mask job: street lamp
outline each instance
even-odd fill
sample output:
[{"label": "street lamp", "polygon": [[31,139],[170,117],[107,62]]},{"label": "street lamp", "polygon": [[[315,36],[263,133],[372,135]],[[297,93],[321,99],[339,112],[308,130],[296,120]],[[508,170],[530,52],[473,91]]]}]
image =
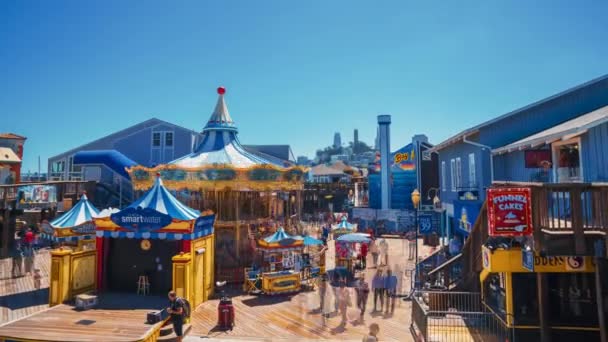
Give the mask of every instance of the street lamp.
[{"label": "street lamp", "polygon": [[416,290],[418,288],[419,280],[419,276],[418,253],[418,210],[420,203],[420,193],[418,189],[414,189],[414,190],[411,194],[411,200],[414,207],[415,215],[415,241],[416,245],[415,252],[415,271],[414,284]]}]

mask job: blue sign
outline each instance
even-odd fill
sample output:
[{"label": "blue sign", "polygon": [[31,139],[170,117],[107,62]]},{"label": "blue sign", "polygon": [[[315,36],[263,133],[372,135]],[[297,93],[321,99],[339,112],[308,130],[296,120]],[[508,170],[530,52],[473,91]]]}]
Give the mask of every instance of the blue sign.
[{"label": "blue sign", "polygon": [[419,233],[423,235],[427,235],[438,232],[440,228],[441,222],[441,216],[437,213],[432,212],[430,213],[420,213],[418,217],[419,229]]},{"label": "blue sign", "polygon": [[531,250],[522,250],[522,267],[530,271],[530,272],[534,272],[534,252]]},{"label": "blue sign", "polygon": [[194,232],[209,230],[212,232],[215,219],[215,215],[208,215],[206,216],[201,216],[196,219],[194,227]]},{"label": "blue sign", "polygon": [[458,200],[454,202],[454,218],[456,222],[456,228],[462,233],[469,234],[472,230],[481,208],[481,203],[472,201],[462,201]]},{"label": "blue sign", "polygon": [[171,216],[162,213],[150,208],[143,208],[139,207],[137,208],[127,208],[110,216],[111,220],[116,224],[121,227],[128,229],[136,230],[140,232],[146,232],[158,230],[171,224],[172,220]]}]

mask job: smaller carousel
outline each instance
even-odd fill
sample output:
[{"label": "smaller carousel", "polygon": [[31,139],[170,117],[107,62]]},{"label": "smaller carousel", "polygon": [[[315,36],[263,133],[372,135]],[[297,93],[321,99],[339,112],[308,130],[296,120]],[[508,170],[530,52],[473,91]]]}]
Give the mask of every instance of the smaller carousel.
[{"label": "smaller carousel", "polygon": [[368,246],[371,241],[369,234],[361,233],[350,233],[341,236],[335,239],[335,252],[336,268],[333,272],[341,278],[345,278],[349,282],[357,277],[357,273],[365,270],[365,266],[360,256],[362,247],[364,245]]},{"label": "smaller carousel", "polygon": [[68,211],[59,217],[51,221],[50,224],[42,226],[42,238],[49,240],[55,243],[60,243],[66,247],[70,247],[78,251],[91,249],[95,249],[95,227],[94,218],[99,215],[99,211],[89,201],[85,193],[83,193],[78,202]]},{"label": "smaller carousel", "polygon": [[355,232],[355,225],[348,222],[346,216],[343,216],[338,224],[332,226],[332,230],[333,238],[336,239],[341,236],[347,234],[349,234]]}]

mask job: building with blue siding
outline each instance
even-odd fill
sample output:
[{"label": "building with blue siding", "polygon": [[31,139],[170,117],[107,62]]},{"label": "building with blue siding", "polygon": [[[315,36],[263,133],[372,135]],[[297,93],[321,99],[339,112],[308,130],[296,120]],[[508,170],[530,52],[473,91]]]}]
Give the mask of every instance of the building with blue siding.
[{"label": "building with blue siding", "polygon": [[[606,154],[602,147],[608,136],[608,127],[603,120],[604,107],[608,105],[608,75],[598,78],[463,131],[434,147],[431,151],[439,153],[440,197],[444,208],[450,218],[449,223],[454,233],[465,237],[474,223],[482,203],[485,199],[485,189],[495,180],[530,181],[597,181],[606,179]],[[580,167],[572,167],[578,163]]]}]

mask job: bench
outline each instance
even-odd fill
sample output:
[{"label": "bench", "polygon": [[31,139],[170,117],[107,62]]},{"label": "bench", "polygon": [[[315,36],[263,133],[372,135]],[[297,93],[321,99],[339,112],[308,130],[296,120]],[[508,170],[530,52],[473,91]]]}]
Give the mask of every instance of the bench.
[{"label": "bench", "polygon": [[98,302],[98,298],[96,295],[88,294],[81,294],[76,296],[76,308],[81,310],[85,310],[94,307]]}]

